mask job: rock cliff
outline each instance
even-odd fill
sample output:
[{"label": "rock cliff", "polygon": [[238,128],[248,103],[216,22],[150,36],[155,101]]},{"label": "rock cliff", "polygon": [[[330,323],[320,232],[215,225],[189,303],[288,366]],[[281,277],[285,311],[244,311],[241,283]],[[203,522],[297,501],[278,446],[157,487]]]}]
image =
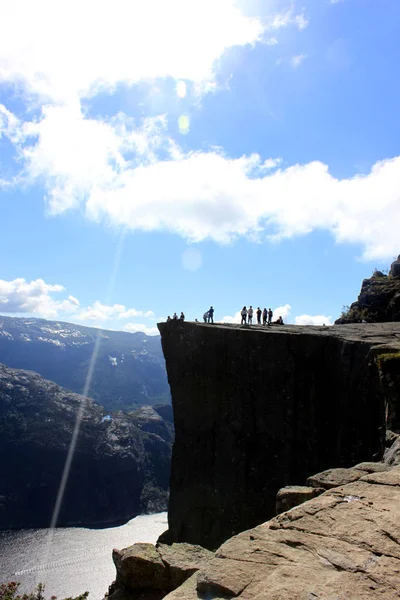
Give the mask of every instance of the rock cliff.
[{"label": "rock cliff", "polygon": [[172,439],[172,425],[160,416],[157,409],[168,418],[168,407],[144,407],[133,413],[118,412],[108,418],[104,409],[90,399],[74,393],[40,377],[37,373],[13,369],[0,364],[0,529],[39,527],[49,527],[67,454],[79,409],[84,404],[83,416],[76,448],[58,522],[59,526],[86,525],[105,525],[124,521],[144,512],[156,512],[165,508],[168,492],[168,477]]},{"label": "rock cliff", "polygon": [[253,529],[244,532],[230,539],[219,548],[214,558],[176,590],[164,598],[171,600],[186,600],[234,598],[245,600],[343,600],[393,600],[400,595],[400,528],[400,466],[389,471],[368,474],[355,482],[335,488]]},{"label": "rock cliff", "polygon": [[383,456],[386,424],[394,431],[400,428],[400,324],[367,324],[327,327],[274,326],[269,329],[173,322],[159,325],[174,409],[175,430],[170,487],[169,530],[163,537],[164,541],[188,542],[214,548],[231,536],[274,517],[276,492],[286,485],[304,484],[308,476],[331,467],[348,467],[363,461],[380,460]]},{"label": "rock cliff", "polygon": [[371,322],[400,322],[400,255],[398,260],[392,263],[389,275],[386,275],[379,271],[375,271],[374,275],[370,278],[363,280],[361,290],[359,295],[357,301],[352,303],[350,307],[344,310],[340,318],[336,320],[336,324],[358,323],[362,321]]}]

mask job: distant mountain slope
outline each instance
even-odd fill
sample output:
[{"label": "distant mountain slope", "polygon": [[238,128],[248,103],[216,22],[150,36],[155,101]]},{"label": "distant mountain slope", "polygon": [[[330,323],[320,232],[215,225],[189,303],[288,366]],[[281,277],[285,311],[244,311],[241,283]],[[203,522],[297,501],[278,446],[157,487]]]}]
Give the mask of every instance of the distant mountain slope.
[{"label": "distant mountain slope", "polygon": [[0,362],[11,367],[32,370],[53,381],[77,393],[82,393],[85,383],[97,336],[100,335],[100,342],[92,380],[88,395],[110,410],[125,409],[138,405],[171,402],[163,355],[159,337],[135,333],[101,330],[63,322],[0,316]]},{"label": "distant mountain slope", "polygon": [[161,417],[159,412],[169,415],[168,410],[148,406],[129,413],[119,412],[108,418],[104,409],[89,399],[69,391],[32,372],[12,369],[0,364],[0,529],[49,526],[79,406],[85,402],[84,413],[70,475],[61,509],[58,525],[100,525],[127,520],[138,514],[166,509],[172,438],[172,424]]}]

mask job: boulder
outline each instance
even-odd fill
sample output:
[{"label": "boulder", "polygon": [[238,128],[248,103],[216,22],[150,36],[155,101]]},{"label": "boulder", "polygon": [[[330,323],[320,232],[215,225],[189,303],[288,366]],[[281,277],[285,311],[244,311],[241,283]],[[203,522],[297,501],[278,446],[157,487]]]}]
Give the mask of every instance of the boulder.
[{"label": "boulder", "polygon": [[113,549],[113,559],[117,572],[117,588],[123,587],[128,590],[149,589],[156,589],[161,590],[168,589],[169,575],[166,567],[154,545],[150,543],[137,543],[122,550]]},{"label": "boulder", "polygon": [[276,501],[276,515],[280,514],[296,506],[317,496],[325,491],[325,489],[321,487],[321,488],[306,486],[287,486],[278,490]]},{"label": "boulder", "polygon": [[116,581],[110,588],[108,600],[157,600],[164,597],[166,593],[177,588],[181,585],[198,570],[204,568],[213,557],[213,553],[199,546],[184,543],[180,544],[176,543],[169,546],[164,544],[137,543],[127,548],[113,551],[113,558],[117,573]]},{"label": "boulder", "polygon": [[201,598],[240,598],[244,600],[367,600],[393,600],[400,596],[400,466],[389,471],[373,472],[352,483],[331,490],[265,523],[232,538],[223,544],[206,567],[186,581],[185,585],[165,597],[169,600],[197,600]]},{"label": "boulder", "polygon": [[214,553],[200,546],[183,543],[175,543],[169,545],[158,543],[157,550],[163,562],[168,568],[169,577],[168,588],[173,589],[177,588],[197,571],[205,566],[213,557]]}]

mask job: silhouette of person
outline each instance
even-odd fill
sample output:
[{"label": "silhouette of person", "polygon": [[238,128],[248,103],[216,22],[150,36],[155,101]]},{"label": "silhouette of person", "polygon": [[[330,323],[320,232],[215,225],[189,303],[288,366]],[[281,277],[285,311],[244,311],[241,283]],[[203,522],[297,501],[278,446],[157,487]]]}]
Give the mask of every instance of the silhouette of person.
[{"label": "silhouette of person", "polygon": [[213,306],[211,306],[208,312],[208,323],[214,323],[213,318],[214,310]]},{"label": "silhouette of person", "polygon": [[251,325],[252,323],[253,313],[253,309],[251,305],[249,306],[247,317],[248,315],[248,324]]},{"label": "silhouette of person", "polygon": [[273,313],[273,312],[270,307],[268,310],[268,325],[270,325],[272,321]]},{"label": "silhouette of person", "polygon": [[247,310],[246,306],[244,306],[241,311],[241,325],[247,324],[246,323],[247,315]]},{"label": "silhouette of person", "polygon": [[257,324],[260,325],[261,325],[261,318],[262,312],[260,308],[261,307],[258,307],[256,312],[257,318]]},{"label": "silhouette of person", "polygon": [[262,312],[263,324],[264,325],[266,325],[268,316],[268,312],[266,308],[264,308]]}]

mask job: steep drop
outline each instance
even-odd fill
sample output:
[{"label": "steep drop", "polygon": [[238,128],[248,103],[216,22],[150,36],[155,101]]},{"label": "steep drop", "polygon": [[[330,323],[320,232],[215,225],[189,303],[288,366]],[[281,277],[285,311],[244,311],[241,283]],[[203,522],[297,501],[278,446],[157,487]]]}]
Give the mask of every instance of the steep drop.
[{"label": "steep drop", "polygon": [[400,324],[369,324],[328,327],[299,327],[291,326],[264,328],[172,322],[159,325],[173,402],[176,438],[173,448],[169,511],[169,530],[163,539],[170,541],[188,542],[214,548],[232,535],[259,524],[274,516],[275,496],[279,488],[289,484],[303,484],[309,475],[331,467],[348,467],[362,461],[380,460],[383,454],[386,417],[395,425],[398,421],[400,338]]}]

